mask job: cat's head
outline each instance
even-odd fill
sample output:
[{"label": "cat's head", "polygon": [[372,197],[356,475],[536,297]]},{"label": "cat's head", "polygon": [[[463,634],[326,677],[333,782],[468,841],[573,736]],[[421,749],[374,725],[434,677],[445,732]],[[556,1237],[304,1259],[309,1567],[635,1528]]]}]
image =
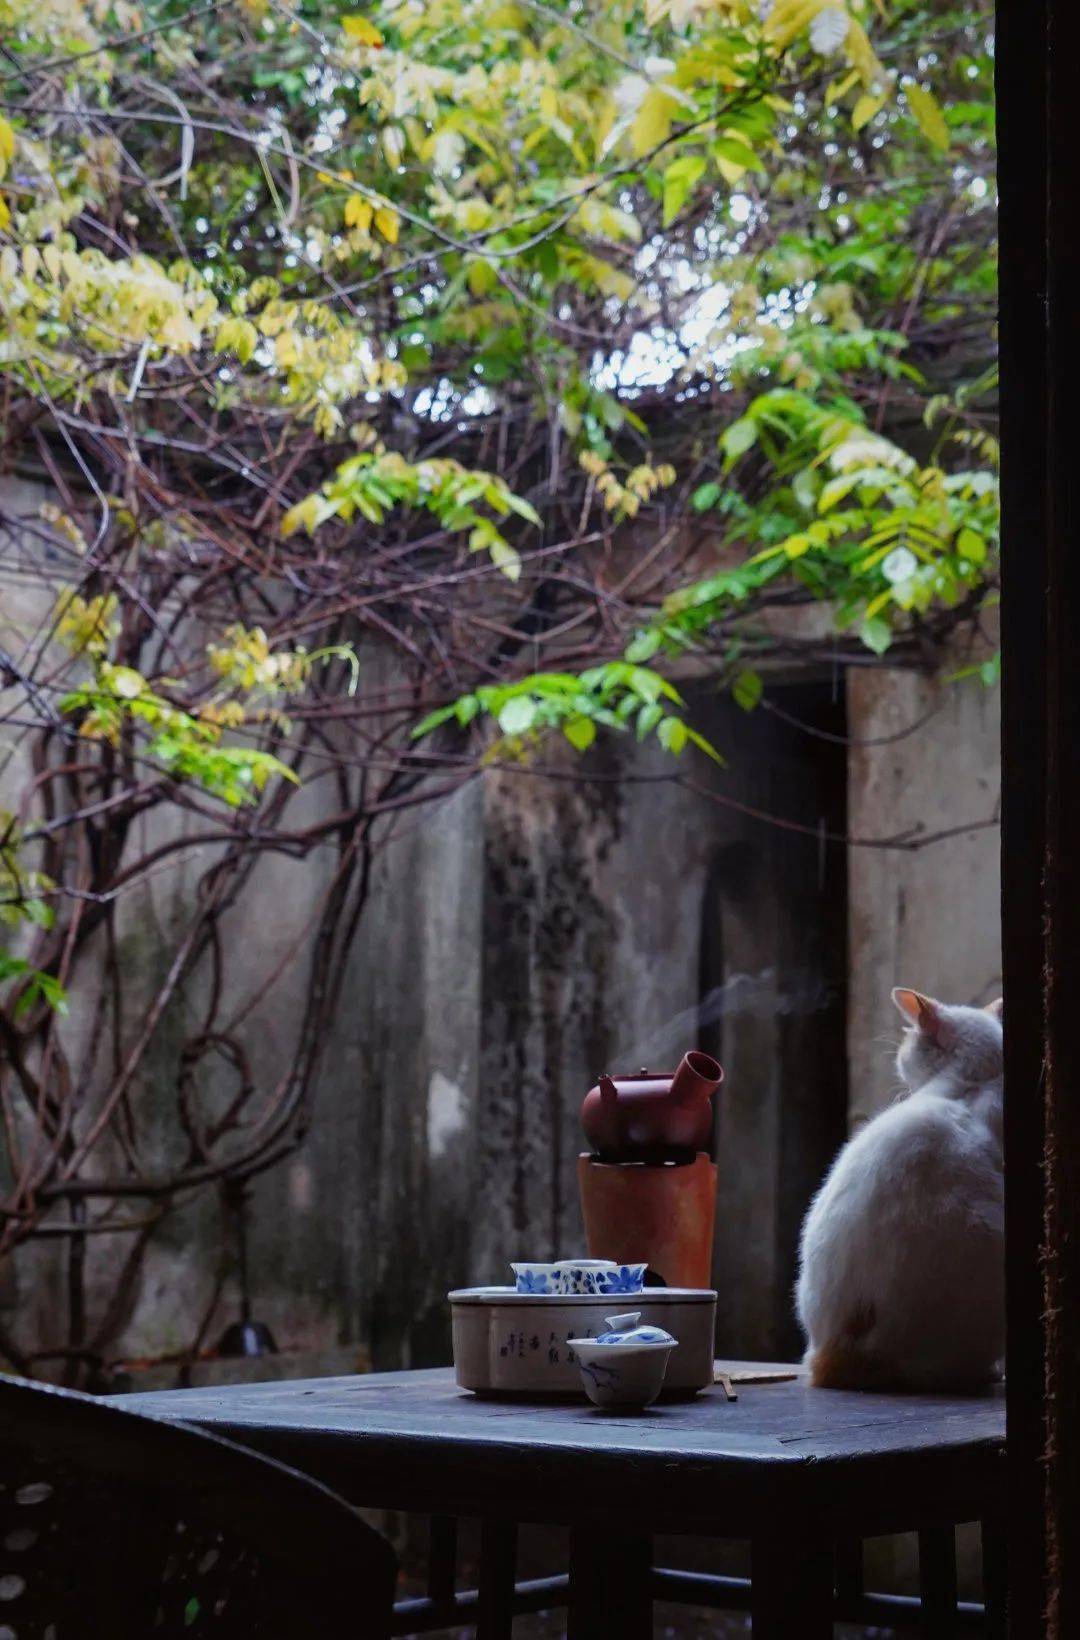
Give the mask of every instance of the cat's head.
[{"label": "cat's head", "polygon": [[897,1067],[909,1090],[915,1090],[943,1071],[951,1071],[966,1084],[982,1084],[1002,1075],[1003,1063],[1002,1005],[1000,999],[984,1008],[945,1004],[907,988],[896,988],[891,996],[908,1023],[898,1051]]}]

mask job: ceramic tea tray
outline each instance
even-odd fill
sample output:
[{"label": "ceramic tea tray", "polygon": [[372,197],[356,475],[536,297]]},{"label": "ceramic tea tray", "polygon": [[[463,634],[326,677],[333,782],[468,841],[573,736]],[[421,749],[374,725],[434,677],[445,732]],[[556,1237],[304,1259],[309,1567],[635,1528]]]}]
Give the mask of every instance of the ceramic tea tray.
[{"label": "ceramic tea tray", "polygon": [[[604,1331],[613,1304],[609,1295],[524,1294],[506,1286],[454,1290],[449,1295],[452,1313],[454,1366],[458,1385],[481,1394],[582,1395],[578,1358],[566,1341],[572,1337],[596,1337]],[[671,1353],[664,1385],[664,1393],[691,1394],[712,1385],[717,1292],[710,1289],[648,1288],[632,1297],[643,1324],[663,1329],[679,1341]]]}]

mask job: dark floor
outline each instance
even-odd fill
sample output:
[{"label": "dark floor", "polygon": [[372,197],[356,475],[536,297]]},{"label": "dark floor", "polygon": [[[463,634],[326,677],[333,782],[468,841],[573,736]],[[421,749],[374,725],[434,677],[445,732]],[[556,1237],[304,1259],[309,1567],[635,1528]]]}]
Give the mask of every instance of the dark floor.
[{"label": "dark floor", "polygon": [[[658,1602],[654,1605],[653,1640],[743,1640],[751,1634],[749,1616]],[[658,1538],[655,1543],[656,1564],[745,1576],[749,1573],[749,1555],[745,1544],[704,1540]],[[401,1597],[416,1596],[426,1592],[427,1522],[411,1517],[384,1517],[380,1525],[395,1542],[403,1567]],[[516,1571],[518,1579],[541,1577],[565,1570],[568,1553],[567,1533],[554,1528],[525,1527],[519,1537]],[[911,1545],[902,1539],[877,1540],[878,1554],[868,1548],[867,1567],[870,1585],[915,1592]],[[564,1640],[566,1633],[565,1611],[520,1616],[514,1622],[514,1640]],[[478,1580],[478,1527],[476,1522],[460,1521],[456,1584],[460,1588],[475,1587]],[[897,1640],[897,1630],[843,1625],[836,1628],[837,1640]],[[438,1631],[438,1640],[473,1640],[474,1631],[464,1626]]]},{"label": "dark floor", "polygon": [[[658,1602],[654,1608],[653,1640],[743,1640],[751,1634],[746,1614],[718,1612]],[[654,1544],[655,1564],[746,1577],[750,1571],[747,1545],[730,1541],[657,1538]],[[917,1542],[913,1534],[900,1537],[871,1539],[864,1546],[865,1575],[868,1588],[912,1595],[918,1593]],[[374,1522],[394,1543],[402,1564],[401,1597],[425,1594],[429,1522],[416,1516],[380,1515]],[[569,1550],[568,1533],[556,1528],[524,1527],[519,1534],[516,1571],[518,1580],[542,1577],[565,1571]],[[957,1531],[959,1590],[961,1600],[981,1600],[980,1543],[977,1526],[965,1526]],[[479,1576],[479,1523],[463,1520],[459,1525],[456,1583],[459,1588],[475,1587]],[[564,1609],[516,1618],[513,1640],[564,1640],[566,1630]],[[898,1631],[891,1628],[845,1625],[837,1627],[837,1640],[898,1640]],[[438,1632],[442,1640],[472,1640],[474,1630],[462,1626]]]},{"label": "dark floor", "polygon": [[[686,1607],[671,1606],[658,1603],[654,1609],[653,1640],[742,1640],[750,1635],[750,1618],[741,1614],[724,1614]],[[514,1640],[564,1640],[566,1629],[563,1612],[517,1618],[514,1625]],[[897,1640],[896,1630],[876,1628],[857,1628],[845,1626],[837,1628],[837,1640]],[[441,1631],[437,1640],[472,1640],[474,1630],[463,1628]]]}]

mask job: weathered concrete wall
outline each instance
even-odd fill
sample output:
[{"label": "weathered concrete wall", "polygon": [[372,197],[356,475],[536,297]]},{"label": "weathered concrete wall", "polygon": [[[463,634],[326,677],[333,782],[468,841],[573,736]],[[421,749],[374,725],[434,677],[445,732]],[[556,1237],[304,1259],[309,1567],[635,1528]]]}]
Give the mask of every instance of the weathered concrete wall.
[{"label": "weathered concrete wall", "polygon": [[950,1001],[982,1004],[1000,994],[1001,963],[999,833],[995,823],[1000,794],[999,697],[976,680],[948,682],[899,671],[862,669],[848,673],[848,715],[850,736],[849,821],[852,837],[877,840],[911,832],[928,836],[977,823],[982,829],[961,832],[912,851],[854,847],[849,853],[850,987],[848,1026],[852,1124],[865,1120],[889,1102],[897,1088],[893,1062],[900,1024],[888,996],[894,984],[908,985]]}]

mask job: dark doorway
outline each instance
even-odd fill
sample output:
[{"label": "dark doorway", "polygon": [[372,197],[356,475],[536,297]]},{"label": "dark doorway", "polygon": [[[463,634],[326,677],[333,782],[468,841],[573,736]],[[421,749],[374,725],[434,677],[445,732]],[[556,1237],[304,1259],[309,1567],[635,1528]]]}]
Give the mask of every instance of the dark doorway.
[{"label": "dark doorway", "polygon": [[719,1106],[718,1152],[720,1171],[715,1279],[722,1296],[720,1346],[726,1354],[792,1359],[802,1348],[791,1300],[799,1229],[806,1207],[847,1132],[847,885],[845,845],[847,768],[844,690],[828,680],[773,687],[764,706],[748,716],[724,701],[701,702],[700,718],[719,743],[731,748],[732,772],[724,787],[730,799],[706,875],[702,904],[699,1041],[725,1064],[728,1084]]}]

